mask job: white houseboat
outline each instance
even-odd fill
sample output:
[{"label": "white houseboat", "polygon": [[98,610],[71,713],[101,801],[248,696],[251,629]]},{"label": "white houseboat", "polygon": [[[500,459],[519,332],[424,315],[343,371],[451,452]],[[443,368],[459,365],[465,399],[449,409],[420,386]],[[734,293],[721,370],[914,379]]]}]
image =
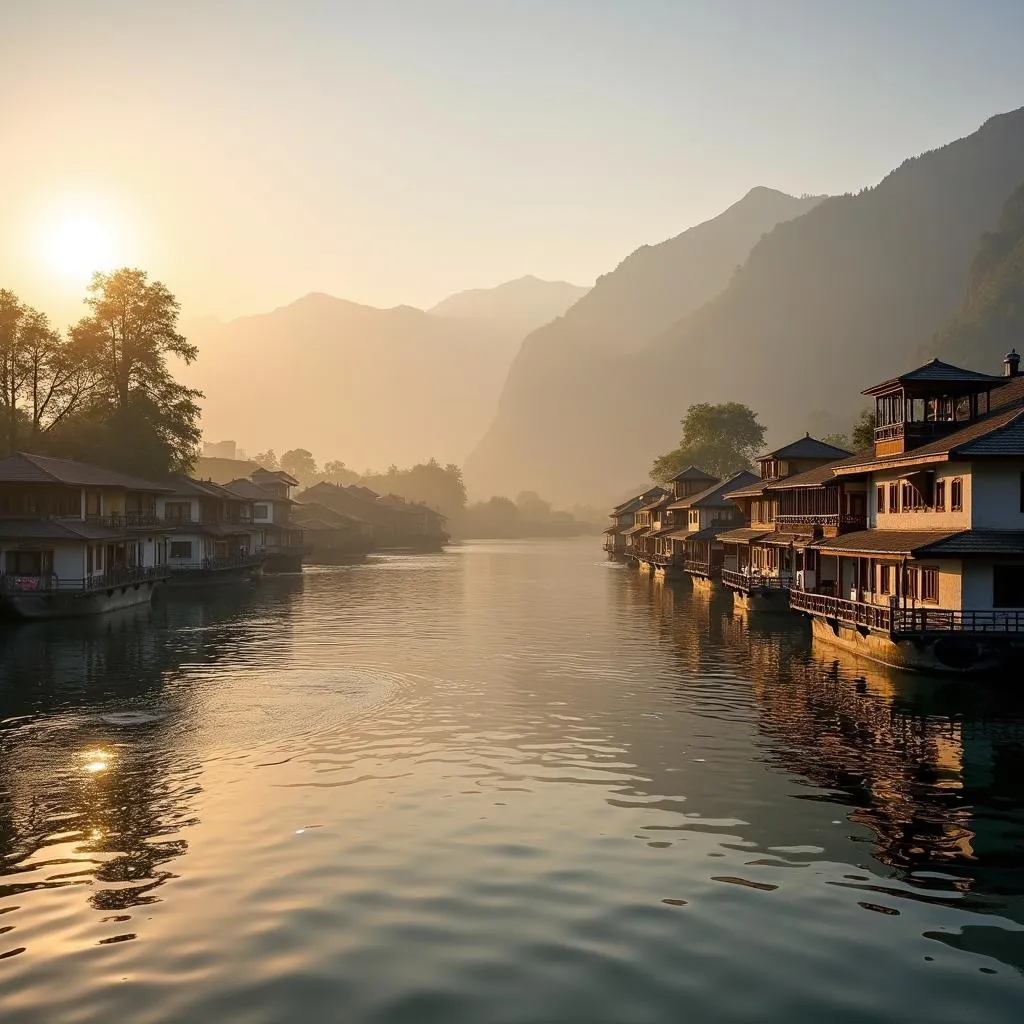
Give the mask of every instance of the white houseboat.
[{"label": "white houseboat", "polygon": [[790,607],[810,615],[815,636],[870,658],[901,667],[975,672],[1020,657],[1024,643],[1024,379],[1019,372],[1019,356],[1014,352],[1007,356],[1001,378],[934,361],[864,392],[877,402],[874,452],[830,467],[839,488],[863,487],[866,506],[866,528],[814,540],[806,549],[804,576],[790,588]]},{"label": "white houseboat", "polygon": [[253,543],[257,533],[252,502],[213,482],[178,476],[169,481],[174,491],[157,499],[157,511],[167,527],[173,530],[168,545],[169,584],[173,586],[189,586],[231,583],[257,578],[267,555]]},{"label": "white houseboat", "polygon": [[168,530],[157,513],[158,502],[173,488],[92,465],[18,452],[0,460],[0,607],[11,616],[36,619],[95,614],[149,602],[168,576],[167,555]]},{"label": "white houseboat", "polygon": [[305,551],[302,529],[292,522],[291,509],[296,502],[291,496],[291,491],[299,482],[287,472],[266,470],[261,468],[252,473],[250,479],[236,479],[225,486],[235,498],[252,504],[254,534],[253,551],[265,555],[264,567],[267,571],[284,572],[300,572]]}]

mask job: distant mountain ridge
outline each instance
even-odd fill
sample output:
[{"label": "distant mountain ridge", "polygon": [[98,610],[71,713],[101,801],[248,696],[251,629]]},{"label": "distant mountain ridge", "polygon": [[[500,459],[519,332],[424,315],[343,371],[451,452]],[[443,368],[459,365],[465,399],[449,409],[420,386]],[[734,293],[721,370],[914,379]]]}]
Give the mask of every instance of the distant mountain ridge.
[{"label": "distant mountain ridge", "polygon": [[199,345],[199,359],[181,375],[204,392],[203,429],[207,436],[239,438],[248,450],[308,448],[320,462],[339,458],[358,471],[437,458],[458,463],[489,423],[509,364],[524,333],[563,311],[585,289],[533,279],[478,291],[473,300],[476,315],[471,319],[428,312],[407,305],[384,310],[316,292],[270,312],[242,317],[225,323],[207,317],[189,324],[189,338]]},{"label": "distant mountain ridge", "polygon": [[588,292],[588,288],[561,281],[545,281],[530,274],[491,288],[474,288],[453,294],[428,310],[432,315],[504,323],[509,325],[511,331],[521,336],[561,315],[578,300]]},{"label": "distant mountain ridge", "polygon": [[[982,234],[996,226],[1004,200],[1024,178],[1024,109],[993,117],[970,136],[905,162],[872,189],[823,201],[794,219],[784,220],[757,242],[723,290],[628,356],[614,353],[521,367],[522,352],[513,365],[495,423],[467,463],[467,480],[472,489],[500,478],[509,490],[530,487],[556,500],[594,500],[617,493],[647,472],[652,458],[677,442],[680,418],[692,402],[736,400],[753,406],[777,443],[809,428],[816,433],[846,428],[862,404],[859,390],[899,371],[955,312]],[[600,280],[585,302],[598,295]]]},{"label": "distant mountain ridge", "polygon": [[[615,380],[594,375],[602,359],[642,350],[659,333],[721,291],[761,237],[783,220],[800,216],[820,203],[823,197],[795,198],[775,190],[758,186],[719,215],[665,241],[636,249],[556,321],[539,328],[526,338],[511,367],[494,423],[465,463],[467,485],[475,496],[506,493],[537,487],[546,495],[553,486],[563,500],[573,500],[572,482],[579,467],[567,466],[557,455],[546,469],[547,449],[593,455],[584,439],[567,443],[579,423],[575,414],[576,395],[591,395],[593,408],[614,416],[613,406],[621,397]],[[643,478],[647,466],[630,474],[630,481]]]}]

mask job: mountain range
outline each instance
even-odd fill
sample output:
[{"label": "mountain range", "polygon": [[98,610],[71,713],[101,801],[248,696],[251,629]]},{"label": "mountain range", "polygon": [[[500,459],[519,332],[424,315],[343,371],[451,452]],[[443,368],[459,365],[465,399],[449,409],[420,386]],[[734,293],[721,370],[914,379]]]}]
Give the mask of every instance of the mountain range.
[{"label": "mountain range", "polygon": [[[636,252],[559,319],[527,337],[509,373],[493,424],[464,465],[471,493],[533,489],[558,502],[600,500],[644,478],[654,456],[678,443],[679,421],[690,404],[700,401],[742,401],[759,412],[770,442],[783,442],[795,434],[846,429],[862,405],[858,391],[906,367],[957,312],[983,234],[995,230],[1005,200],[1024,179],[1024,109],[993,117],[972,135],[905,162],[876,185],[855,195],[799,200],[757,189],[720,217],[665,244]],[[694,240],[762,198],[779,203],[778,213],[725,270],[703,277],[706,244]],[[676,249],[682,257],[674,270],[663,266],[657,250]]]},{"label": "mountain range", "polygon": [[460,462],[490,423],[509,365],[525,333],[560,314],[587,290],[570,284],[525,278],[491,289],[477,289],[450,297],[429,311],[403,306],[383,310],[315,292],[274,311],[223,322],[211,319],[193,321],[188,336],[199,346],[199,359],[182,373],[184,380],[204,391],[203,430],[207,439],[236,438],[251,452],[272,447],[279,451],[297,447],[309,449],[320,462],[338,458],[359,471],[428,460]]}]

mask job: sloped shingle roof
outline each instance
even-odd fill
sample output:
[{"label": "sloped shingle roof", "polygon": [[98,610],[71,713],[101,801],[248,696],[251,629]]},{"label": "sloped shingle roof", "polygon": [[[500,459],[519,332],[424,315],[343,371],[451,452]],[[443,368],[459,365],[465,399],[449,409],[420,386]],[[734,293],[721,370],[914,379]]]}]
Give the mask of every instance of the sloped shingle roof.
[{"label": "sloped shingle roof", "polygon": [[136,491],[169,492],[173,487],[86,463],[25,453],[15,453],[0,460],[0,483],[34,483],[49,484],[56,483],[74,486],[126,489]]},{"label": "sloped shingle roof", "polygon": [[759,460],[770,459],[819,459],[832,461],[851,456],[851,452],[819,440],[808,435],[778,449],[759,456]]},{"label": "sloped shingle roof", "polygon": [[689,480],[696,481],[705,480],[709,482],[717,482],[719,478],[712,475],[694,465],[690,465],[669,479],[674,482],[678,481],[680,482]]},{"label": "sloped shingle roof", "polygon": [[682,499],[674,503],[671,507],[677,509],[728,507],[732,505],[731,499],[725,496],[739,489],[750,486],[760,482],[757,475],[749,471],[744,470],[730,478],[690,497]]},{"label": "sloped shingle roof", "polygon": [[873,395],[890,390],[901,384],[912,383],[946,383],[989,384],[994,386],[1002,382],[1004,378],[958,367],[936,359],[904,374],[890,379],[863,391],[864,395]]}]

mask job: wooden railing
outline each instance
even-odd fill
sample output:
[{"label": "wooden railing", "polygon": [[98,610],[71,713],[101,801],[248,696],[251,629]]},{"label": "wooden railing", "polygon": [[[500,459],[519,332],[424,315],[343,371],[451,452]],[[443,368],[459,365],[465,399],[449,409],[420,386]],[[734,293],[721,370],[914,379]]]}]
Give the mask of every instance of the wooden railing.
[{"label": "wooden railing", "polygon": [[266,554],[245,554],[247,555],[226,556],[207,558],[196,561],[188,561],[172,560],[169,564],[171,573],[187,571],[215,571],[243,567],[253,567],[261,565],[266,559]]},{"label": "wooden railing", "polygon": [[814,526],[855,529],[866,529],[867,523],[866,515],[832,514],[802,513],[783,513],[776,516],[776,523],[780,525],[793,526]]},{"label": "wooden railing", "polygon": [[1015,610],[947,610],[935,608],[916,607],[893,609],[893,634],[913,635],[957,633],[979,634],[983,635],[1024,633],[1024,612]]},{"label": "wooden railing", "polygon": [[788,590],[790,586],[790,581],[779,577],[765,576],[733,570],[723,569],[721,575],[724,584],[746,590],[762,589],[773,590]]},{"label": "wooden railing", "polygon": [[799,590],[790,589],[790,605],[792,609],[832,618],[844,623],[865,626],[872,629],[889,633],[894,637],[918,637],[927,635],[968,634],[984,636],[1018,634],[1024,634],[1024,610],[953,610],[918,606],[910,608],[882,606]]},{"label": "wooden railing", "polygon": [[706,561],[691,559],[687,559],[684,563],[684,567],[685,571],[699,575],[710,577],[711,573],[711,565]]},{"label": "wooden railing", "polygon": [[842,622],[854,625],[862,625],[875,630],[890,631],[892,622],[890,607],[872,605],[864,602],[850,601],[837,597],[790,588],[790,605],[792,609],[832,618]]},{"label": "wooden railing", "polygon": [[17,594],[44,593],[70,593],[87,594],[122,586],[166,579],[168,575],[167,565],[157,567],[121,569],[85,578],[65,578],[51,574],[40,576],[21,576],[12,574],[0,576],[0,591]]}]

